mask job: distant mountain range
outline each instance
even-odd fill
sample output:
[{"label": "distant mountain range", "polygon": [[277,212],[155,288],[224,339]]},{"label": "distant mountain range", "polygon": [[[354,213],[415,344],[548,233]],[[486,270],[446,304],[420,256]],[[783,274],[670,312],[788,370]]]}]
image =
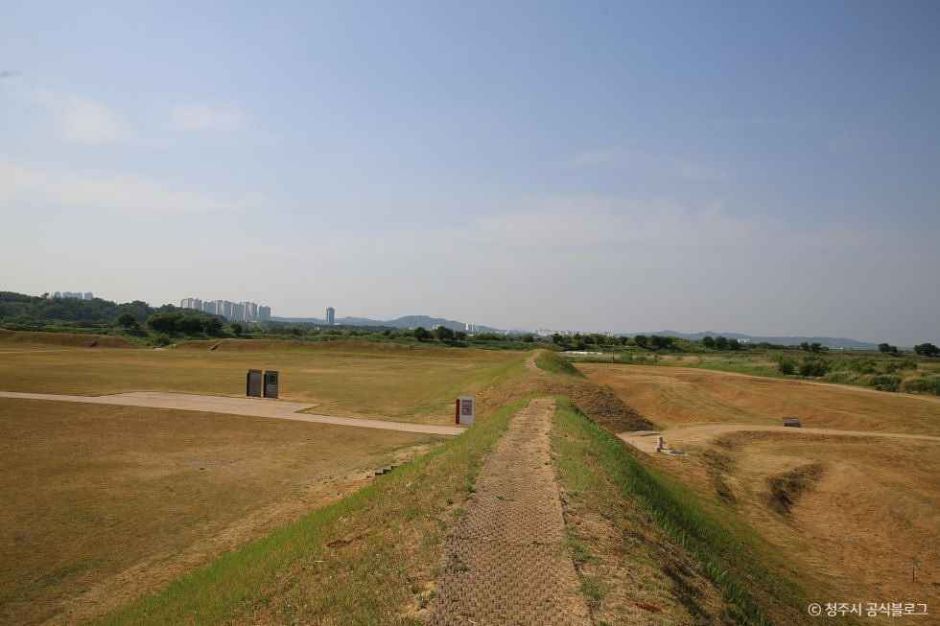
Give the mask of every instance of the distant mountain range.
[{"label": "distant mountain range", "polygon": [[[428,330],[441,326],[457,331],[465,331],[466,323],[448,319],[421,315],[408,315],[389,320],[380,320],[357,317],[344,317],[335,319],[335,325],[380,327],[402,329],[410,329],[422,327]],[[285,317],[273,317],[271,321],[295,323],[306,323],[322,325],[326,324],[325,319],[319,318]],[[504,332],[498,329],[481,325],[474,325],[475,332]]]},{"label": "distant mountain range", "polygon": [[668,336],[691,340],[700,340],[706,336],[716,337],[720,335],[730,339],[732,338],[749,343],[758,343],[762,342],[785,345],[798,345],[803,342],[820,344],[831,348],[854,349],[876,349],[878,344],[847,338],[816,336],[759,336],[730,332],[722,332],[708,331],[692,333],[686,333],[670,330],[662,330],[657,332],[639,333],[631,333],[631,335],[639,334]]},{"label": "distant mountain range", "polygon": [[[621,333],[632,336],[638,334],[668,336],[691,340],[700,340],[706,336],[722,336],[750,343],[764,342],[785,345],[798,345],[803,342],[818,343],[831,348],[852,349],[876,349],[878,344],[847,338],[816,336],[758,336],[732,332],[722,332],[708,331],[687,333],[671,330],[660,330],[655,332]],[[466,326],[464,322],[423,315],[408,315],[389,320],[381,320],[358,317],[336,318],[336,325],[380,327],[402,329],[411,329],[419,327],[430,329],[442,326],[455,330],[465,330]],[[272,321],[294,323],[305,323],[325,325],[326,321],[320,318],[292,317],[274,317]],[[493,332],[502,333],[507,331],[483,325],[474,325],[476,332]],[[513,330],[512,332],[531,332],[522,330]]]}]

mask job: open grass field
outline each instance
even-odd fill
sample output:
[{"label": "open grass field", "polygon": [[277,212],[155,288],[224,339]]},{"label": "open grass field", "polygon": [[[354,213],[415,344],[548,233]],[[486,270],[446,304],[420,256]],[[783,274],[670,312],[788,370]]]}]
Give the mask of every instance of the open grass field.
[{"label": "open grass field", "polygon": [[940,435],[940,398],[880,392],[875,390],[807,381],[768,378],[689,368],[583,363],[577,366],[593,380],[610,386],[630,405],[661,428],[695,424],[726,423],[781,425],[783,417],[798,416],[805,426],[813,427],[936,435]]},{"label": "open grass field", "polygon": [[366,484],[376,467],[411,456],[438,442],[431,436],[205,413],[0,399],[0,601],[0,623],[33,624],[58,615],[61,621],[71,621],[111,608],[281,524]]},{"label": "open grass field", "polygon": [[[810,592],[809,602],[927,602],[931,607],[940,605],[940,464],[940,441],[883,438],[877,433],[940,434],[940,402],[930,397],[905,395],[817,383],[763,378],[685,368],[591,364],[577,365],[593,380],[611,385],[620,397],[661,428],[668,445],[686,452],[681,458],[653,454],[654,465],[710,500],[715,509],[736,517],[755,530],[767,547],[768,559],[786,559]],[[869,437],[792,430],[784,433],[747,431],[747,425],[778,425],[785,415],[798,415],[806,426],[872,433]]]},{"label": "open grass field", "polygon": [[280,370],[281,399],[310,403],[315,413],[342,416],[378,418],[431,423],[449,423],[452,418],[452,401],[457,395],[478,391],[524,361],[526,353],[470,349],[409,347],[389,344],[341,343],[306,344],[272,341],[233,340],[218,342],[193,342],[165,350],[82,348],[52,350],[53,347],[15,342],[8,336],[0,339],[0,349],[8,349],[0,360],[0,389],[7,391],[96,395],[133,391],[162,391],[243,396],[246,369],[252,368]]}]

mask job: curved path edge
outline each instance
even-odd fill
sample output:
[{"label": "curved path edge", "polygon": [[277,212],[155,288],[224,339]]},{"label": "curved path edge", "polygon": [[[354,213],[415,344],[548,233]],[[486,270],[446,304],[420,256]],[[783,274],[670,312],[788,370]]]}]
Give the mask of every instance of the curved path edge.
[{"label": "curved path edge", "polygon": [[312,407],[306,404],[281,400],[254,398],[239,398],[163,392],[134,392],[100,396],[87,396],[0,391],[0,398],[49,401],[181,410],[289,420],[332,425],[437,435],[453,436],[461,434],[466,428],[455,426],[449,426],[321,415],[299,412]]}]

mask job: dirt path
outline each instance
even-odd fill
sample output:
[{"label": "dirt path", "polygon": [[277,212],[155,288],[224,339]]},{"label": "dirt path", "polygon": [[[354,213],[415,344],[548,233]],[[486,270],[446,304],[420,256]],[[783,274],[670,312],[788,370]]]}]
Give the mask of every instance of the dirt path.
[{"label": "dirt path", "polygon": [[434,626],[469,625],[485,626],[542,625],[590,625],[589,611],[579,592],[578,578],[567,549],[559,490],[550,457],[549,431],[555,406],[552,399],[539,399],[533,401],[513,418],[507,431],[482,469],[467,509],[446,541],[444,563],[430,622]]},{"label": "dirt path", "polygon": [[622,440],[647,453],[655,454],[658,436],[662,434],[668,447],[680,449],[683,445],[702,444],[726,434],[737,432],[767,432],[800,435],[828,435],[858,437],[916,440],[940,442],[940,436],[923,435],[902,433],[889,433],[873,431],[858,431],[829,428],[792,428],[776,426],[737,424],[707,424],[684,427],[680,427],[659,431],[643,431],[625,432],[618,435]]},{"label": "dirt path", "polygon": [[457,435],[463,432],[464,427],[398,422],[360,418],[337,417],[298,412],[311,407],[305,404],[280,400],[241,398],[160,392],[135,392],[101,396],[84,396],[0,391],[0,398],[38,400],[173,409],[246,416],[263,417],[335,425],[441,435]]}]

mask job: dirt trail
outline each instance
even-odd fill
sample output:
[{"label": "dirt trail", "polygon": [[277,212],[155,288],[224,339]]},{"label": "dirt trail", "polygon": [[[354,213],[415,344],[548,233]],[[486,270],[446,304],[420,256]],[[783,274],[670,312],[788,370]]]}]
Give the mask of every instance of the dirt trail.
[{"label": "dirt trail", "polygon": [[458,435],[464,431],[464,427],[398,422],[360,418],[337,417],[298,412],[311,407],[307,404],[280,400],[241,398],[160,392],[135,392],[101,396],[84,396],[0,391],[0,398],[54,401],[186,410],[290,420],[335,425],[441,435]]},{"label": "dirt trail", "polygon": [[579,592],[578,578],[567,549],[559,490],[550,456],[549,430],[555,406],[553,400],[545,398],[533,401],[513,418],[507,431],[485,464],[477,480],[475,492],[445,545],[445,558],[430,621],[432,626],[471,625],[591,625],[589,610]]},{"label": "dirt trail", "polygon": [[940,436],[923,435],[902,433],[890,433],[874,431],[858,431],[829,428],[798,428],[775,426],[736,424],[707,424],[673,428],[662,431],[643,431],[623,432],[618,435],[622,440],[647,453],[655,453],[659,434],[663,436],[667,445],[674,448],[679,448],[683,445],[706,443],[723,435],[738,432],[767,432],[800,435],[819,435],[916,440],[940,442]]}]

